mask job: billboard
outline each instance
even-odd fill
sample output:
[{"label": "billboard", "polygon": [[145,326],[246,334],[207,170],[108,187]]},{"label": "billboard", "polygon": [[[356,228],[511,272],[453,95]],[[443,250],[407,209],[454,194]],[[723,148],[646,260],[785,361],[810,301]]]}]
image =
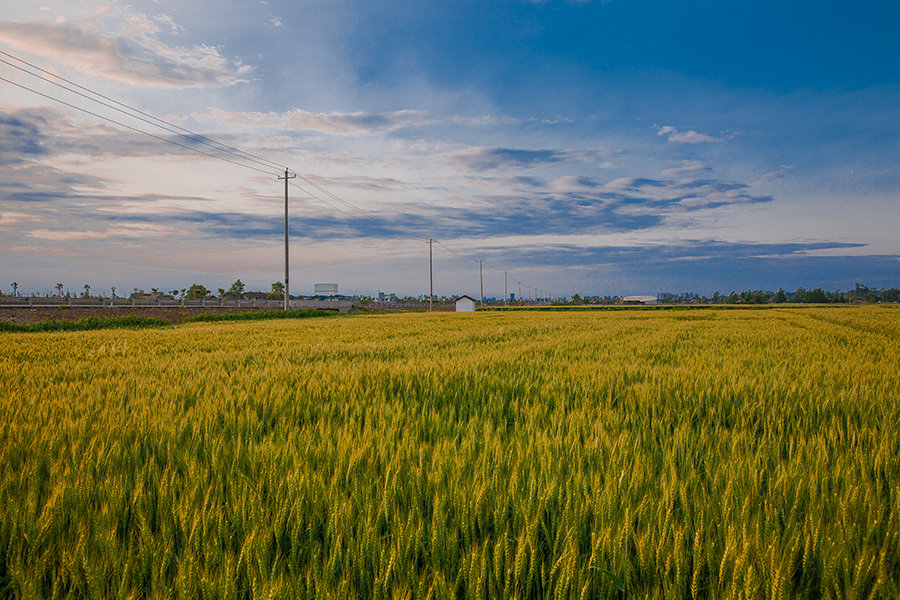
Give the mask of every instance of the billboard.
[{"label": "billboard", "polygon": [[334,296],[338,295],[338,284],[334,283],[315,283],[314,286],[314,296]]}]

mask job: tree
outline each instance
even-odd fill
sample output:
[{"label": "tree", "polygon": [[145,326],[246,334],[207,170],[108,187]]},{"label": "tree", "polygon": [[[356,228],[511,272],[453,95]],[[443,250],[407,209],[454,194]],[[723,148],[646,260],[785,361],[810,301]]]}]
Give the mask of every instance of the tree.
[{"label": "tree", "polygon": [[202,284],[193,283],[187,290],[186,298],[191,299],[201,299],[205,298],[210,295],[210,291]]},{"label": "tree", "polygon": [[272,283],[271,287],[271,291],[267,292],[267,299],[276,300],[283,300],[284,296],[284,285],[282,281],[277,281]]},{"label": "tree", "polygon": [[238,278],[231,286],[228,291],[228,293],[238,298],[243,298],[244,290],[246,285]]},{"label": "tree", "polygon": [[84,286],[84,290],[83,297],[85,298],[89,298],[90,296],[90,288],[91,288],[90,284],[85,284]]},{"label": "tree", "polygon": [[827,303],[829,299],[826,293],[820,288],[816,288],[811,290],[806,291],[804,301],[807,303]]},{"label": "tree", "polygon": [[220,287],[218,290],[219,297],[220,299],[225,295],[226,291],[225,289]]},{"label": "tree", "polygon": [[117,287],[115,286],[111,286],[111,290],[112,298],[116,298],[116,291]]},{"label": "tree", "polygon": [[17,290],[18,286],[17,282],[13,281],[11,285],[12,288],[14,293],[14,297],[18,297],[18,295]]},{"label": "tree", "polygon": [[574,293],[571,300],[571,304],[574,305],[581,305],[582,303],[582,299],[578,293]]},{"label": "tree", "polygon": [[780,287],[778,291],[774,297],[774,302],[779,304],[787,302],[787,296],[785,291]]},{"label": "tree", "polygon": [[145,295],[145,291],[142,289],[137,288],[133,288],[133,292],[131,296],[129,297],[132,299],[136,299],[141,298]]},{"label": "tree", "polygon": [[64,285],[65,284],[59,283],[58,282],[55,286],[57,290],[57,296],[62,297],[62,292]]}]

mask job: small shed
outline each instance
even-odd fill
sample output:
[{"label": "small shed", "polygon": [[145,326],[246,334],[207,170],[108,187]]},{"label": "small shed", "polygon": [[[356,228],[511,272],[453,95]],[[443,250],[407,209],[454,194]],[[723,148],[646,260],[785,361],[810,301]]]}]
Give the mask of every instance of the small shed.
[{"label": "small shed", "polygon": [[464,295],[459,297],[454,300],[455,308],[456,312],[475,312],[476,300],[466,295]]}]

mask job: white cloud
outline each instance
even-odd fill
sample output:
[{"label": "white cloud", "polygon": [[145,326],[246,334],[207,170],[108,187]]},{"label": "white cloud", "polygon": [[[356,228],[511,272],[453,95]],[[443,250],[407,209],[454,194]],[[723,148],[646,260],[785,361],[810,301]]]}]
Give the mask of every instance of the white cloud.
[{"label": "white cloud", "polygon": [[106,13],[82,19],[68,19],[58,16],[52,21],[0,21],[0,40],[15,51],[36,55],[73,69],[81,74],[139,86],[186,87],[234,84],[246,76],[251,68],[222,56],[216,48],[201,44],[188,47],[171,46],[155,38],[161,23],[177,34],[181,29],[166,15],[151,17],[139,13],[115,14]]},{"label": "white cloud", "polygon": [[0,228],[4,228],[7,226],[20,224],[25,222],[38,220],[35,215],[24,213],[3,211],[5,212],[0,212]]},{"label": "white cloud", "polygon": [[269,23],[272,27],[279,28],[283,26],[282,18],[278,17],[273,17],[269,19]]},{"label": "white cloud", "polygon": [[704,165],[700,162],[695,160],[682,160],[679,166],[678,166],[667,169],[661,171],[661,175],[668,177],[672,177],[684,175],[694,175],[700,172],[709,171],[709,168]]},{"label": "white cloud", "polygon": [[684,131],[680,131],[676,128],[672,126],[663,126],[658,129],[657,136],[666,136],[669,142],[684,143],[689,143],[693,144],[711,142],[721,142],[727,139],[731,139],[734,135],[723,135],[718,137],[699,132],[692,130]]},{"label": "white cloud", "polygon": [[422,126],[439,122],[440,119],[420,110],[403,110],[381,113],[370,113],[361,111],[349,112],[313,113],[300,109],[283,112],[230,112],[217,109],[202,114],[194,113],[191,118],[199,122],[214,122],[224,124],[302,130],[313,130],[340,135],[356,135],[388,132],[407,127]]}]

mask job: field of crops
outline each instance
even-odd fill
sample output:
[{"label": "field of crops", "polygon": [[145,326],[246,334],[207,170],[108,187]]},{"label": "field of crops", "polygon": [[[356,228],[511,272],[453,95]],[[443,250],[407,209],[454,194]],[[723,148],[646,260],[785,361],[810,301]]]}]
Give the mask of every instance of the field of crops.
[{"label": "field of crops", "polygon": [[410,314],[242,323],[196,323],[172,329],[0,334],[0,598],[152,598],[900,598],[900,308],[862,307],[540,313]]}]

